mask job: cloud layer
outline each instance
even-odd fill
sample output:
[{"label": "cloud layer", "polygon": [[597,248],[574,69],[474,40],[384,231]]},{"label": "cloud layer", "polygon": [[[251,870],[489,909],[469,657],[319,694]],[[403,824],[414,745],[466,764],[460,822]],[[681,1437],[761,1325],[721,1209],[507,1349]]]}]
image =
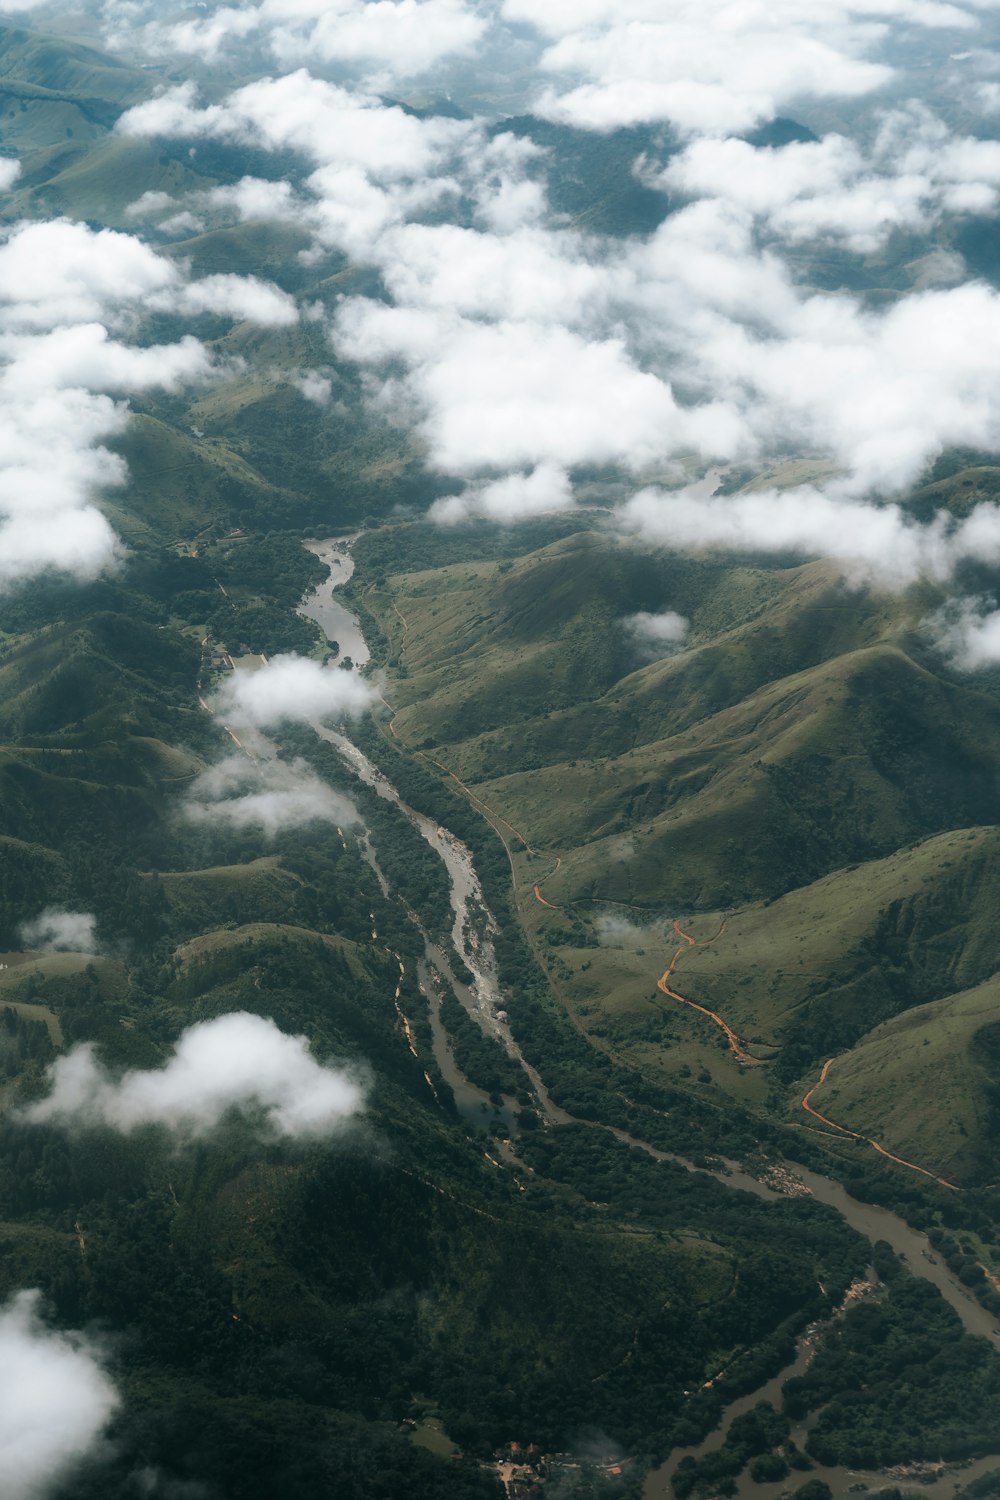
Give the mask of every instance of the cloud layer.
[{"label": "cloud layer", "polygon": [[[948,76],[974,108],[975,90],[962,84],[962,57],[975,78],[991,78],[992,0],[780,0],[769,6],[733,6],[729,0],[551,0],[315,6],[311,0],[268,0],[250,8],[215,6],[188,24],[150,5],[134,13],[145,26],[192,26],[185,45],[238,36],[265,47],[285,72],[202,102],[193,83],[176,84],[122,116],[119,131],[200,142],[205,136],[300,155],[309,169],[298,184],[251,177],[158,211],[212,210],[293,220],[312,236],[317,254],[333,247],[378,270],[386,297],[342,296],[328,325],[333,354],[363,367],[374,406],[418,435],[429,467],[467,483],[463,493],[434,505],[433,519],[447,523],[475,516],[507,520],[571,506],[580,472],[611,467],[635,475],[639,494],[619,514],[624,531],[688,550],[706,546],[828,554],[858,574],[902,584],[922,575],[946,579],[976,537],[992,549],[997,516],[987,506],[963,529],[943,518],[913,526],[895,502],[945,447],[1000,448],[1000,297],[927,237],[960,216],[994,214],[1000,201],[1000,145],[949,123],[958,113],[908,98],[905,60],[914,50],[952,52]],[[595,134],[623,125],[654,125],[635,175],[664,194],[665,222],[645,236],[587,234],[548,212],[546,150],[482,120],[416,114],[384,101],[370,80],[400,67],[397,44],[419,22],[425,45],[413,55],[416,68],[514,43],[537,112]],[[910,287],[882,299],[811,289],[801,247],[824,246],[843,257],[881,254],[896,235],[917,240]],[[829,478],[790,490],[713,502],[682,481],[710,463],[760,464],[782,454],[825,460]],[[852,121],[817,137],[767,147],[742,137],[783,110],[809,115],[819,102],[821,117]],[[334,80],[310,73],[339,48],[343,66]]]},{"label": "cloud layer", "polygon": [[333,63],[342,69],[359,68],[387,81],[419,75],[448,57],[467,54],[482,36],[487,24],[478,7],[463,0],[268,0],[240,7],[225,4],[181,21],[156,15],[160,7],[139,1],[120,11],[110,37],[168,59],[185,54],[212,63],[243,43],[259,43],[282,67],[304,62]]},{"label": "cloud layer", "polygon": [[28,1123],[61,1125],[67,1128],[105,1126],[127,1133],[144,1125],[162,1125],[185,1136],[201,1136],[215,1129],[231,1111],[260,1111],[267,1128],[283,1136],[303,1138],[329,1136],[362,1110],[364,1094],[360,1083],[342,1071],[318,1063],[310,1053],[308,1038],[283,1034],[273,1021],[245,1012],[238,1012],[190,1026],[178,1040],[172,1057],[161,1070],[134,1070],[115,1080],[100,1063],[91,1044],[79,1045],[48,1068],[49,1096],[22,1112]]},{"label": "cloud layer", "polygon": [[39,1291],[21,1291],[0,1310],[0,1472],[5,1500],[42,1500],[74,1464],[91,1453],[118,1405],[118,1397],[95,1346],[81,1334],[55,1331],[42,1322]]},{"label": "cloud layer", "polygon": [[502,0],[503,17],[533,27],[547,43],[539,64],[553,81],[536,98],[535,109],[553,118],[596,130],[661,120],[686,133],[720,134],[742,132],[808,99],[859,98],[889,83],[894,70],[879,56],[887,24],[946,29],[961,35],[975,28],[975,5],[912,0],[773,0],[767,5],[734,6],[729,0],[675,0],[669,6],[650,0]]}]

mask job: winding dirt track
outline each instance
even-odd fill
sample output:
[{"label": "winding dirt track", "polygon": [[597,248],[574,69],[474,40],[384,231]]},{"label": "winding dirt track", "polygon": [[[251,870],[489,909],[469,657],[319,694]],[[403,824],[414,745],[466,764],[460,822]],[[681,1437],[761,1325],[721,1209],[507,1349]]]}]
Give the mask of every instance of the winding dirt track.
[{"label": "winding dirt track", "polygon": [[544,898],[541,893],[539,883],[535,882],[533,886],[533,892],[537,901],[548,909],[558,910],[561,909]]},{"label": "winding dirt track", "polygon": [[694,946],[705,946],[721,937],[726,925],[725,919],[714,936],[699,944],[695,938],[680,927],[678,921],[674,920],[673,925],[675,932],[683,941],[674,954],[668,967],[657,983],[658,989],[667,996],[698,1011],[716,1024],[726,1035],[730,1050],[737,1061],[746,1066],[757,1067],[765,1065],[764,1060],[755,1058],[746,1051],[736,1034],[719,1014],[685,997],[669,986],[669,981],[682,955]]},{"label": "winding dirt track", "polygon": [[819,1079],[807,1092],[801,1102],[802,1108],[819,1121],[846,1136],[866,1143],[881,1155],[894,1162],[929,1178],[938,1184],[952,1191],[961,1191],[957,1185],[933,1172],[903,1158],[891,1152],[876,1140],[840,1124],[818,1111],[810,1102],[813,1094],[825,1081],[831,1066],[836,1059],[831,1057],[824,1063]]}]

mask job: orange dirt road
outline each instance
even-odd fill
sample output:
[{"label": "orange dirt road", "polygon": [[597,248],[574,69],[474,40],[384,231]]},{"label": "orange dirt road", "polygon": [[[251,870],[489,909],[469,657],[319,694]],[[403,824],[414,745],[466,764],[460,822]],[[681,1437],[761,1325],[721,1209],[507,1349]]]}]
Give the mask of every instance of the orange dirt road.
[{"label": "orange dirt road", "polygon": [[[683,1004],[689,1006],[713,1021],[726,1035],[730,1050],[737,1061],[746,1066],[764,1066],[764,1060],[758,1059],[747,1052],[731,1027],[715,1012],[683,996],[668,985],[676,966],[683,953],[698,945],[696,939],[680,927],[675,919],[673,926],[676,933],[684,942],[675,952],[668,967],[656,984],[662,993]],[[700,946],[716,941],[725,929],[726,924],[724,919],[718,932]]]},{"label": "orange dirt road", "polygon": [[541,893],[539,883],[535,882],[533,886],[534,895],[537,901],[547,908],[554,910],[561,909],[545,899]]},{"label": "orange dirt road", "polygon": [[813,1094],[825,1082],[830,1068],[836,1058],[830,1058],[824,1063],[819,1079],[807,1092],[801,1102],[802,1108],[819,1121],[848,1137],[861,1141],[869,1145],[881,1155],[894,1162],[929,1178],[940,1185],[952,1191],[960,1191],[957,1185],[931,1171],[898,1156],[891,1152],[876,1140],[842,1125],[834,1121],[817,1110],[810,1102]]}]

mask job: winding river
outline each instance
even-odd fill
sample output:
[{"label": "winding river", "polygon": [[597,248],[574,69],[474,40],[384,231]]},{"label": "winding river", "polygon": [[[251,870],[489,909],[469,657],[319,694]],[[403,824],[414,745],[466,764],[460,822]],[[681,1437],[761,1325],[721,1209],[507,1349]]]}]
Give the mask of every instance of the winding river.
[{"label": "winding river", "polygon": [[[471,850],[454,835],[408,805],[385,775],[340,731],[315,722],[316,733],[334,746],[357,777],[382,797],[396,804],[439,856],[448,871],[453,919],[451,937],[455,951],[474,978],[470,986],[458,981],[447,954],[421,929],[426,951],[417,973],[428,1003],[436,1062],[452,1089],[462,1117],[481,1128],[501,1120],[513,1129],[515,1104],[508,1099],[500,1110],[457,1067],[441,1014],[441,993],[446,984],[473,1019],[520,1063],[547,1125],[577,1124],[608,1131],[624,1143],[660,1160],[677,1162],[693,1171],[703,1169],[602,1122],[579,1120],[555,1104],[537,1070],[524,1058],[504,1016],[493,943],[497,925],[485,902]],[[835,1180],[795,1164],[790,1171],[817,1201],[827,1204],[870,1241],[885,1240],[915,1274],[933,1283],[958,1314],[966,1330],[1000,1348],[1000,1331],[993,1316],[983,1309],[946,1265],[935,1256],[927,1238],[889,1210],[855,1200]],[[304,597],[299,611],[317,623],[357,670],[370,659],[359,620],[332,595],[355,571],[350,549],[354,536],[308,542],[308,547],[330,567],[330,577]],[[682,1457],[697,1457],[719,1446],[730,1421],[764,1399],[780,1407],[782,1382],[805,1369],[812,1355],[814,1336],[807,1332],[799,1341],[794,1360],[778,1376],[728,1406],[716,1431],[694,1448],[674,1451],[665,1465],[647,1475],[643,1500],[672,1500],[670,1478]],[[840,1500],[852,1493],[908,1483],[899,1476],[816,1467],[811,1474],[766,1484],[753,1483],[745,1471],[738,1483],[738,1500],[776,1500],[810,1477],[822,1478]],[[774,1201],[782,1194],[733,1162],[710,1174],[730,1188]],[[1000,1466],[1000,1454],[946,1470],[948,1490]],[[388,887],[367,834],[364,847],[385,891]],[[803,1447],[809,1428],[799,1427],[791,1436]]]}]

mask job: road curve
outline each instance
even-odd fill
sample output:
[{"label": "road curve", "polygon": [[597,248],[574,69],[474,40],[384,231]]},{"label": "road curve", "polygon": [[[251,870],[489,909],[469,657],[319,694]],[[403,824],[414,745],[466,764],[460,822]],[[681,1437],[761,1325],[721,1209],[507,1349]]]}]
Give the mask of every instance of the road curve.
[{"label": "road curve", "polygon": [[888,1159],[906,1168],[929,1178],[938,1184],[954,1192],[961,1191],[957,1185],[928,1169],[924,1168],[893,1153],[876,1140],[840,1124],[834,1121],[815,1108],[810,1101],[816,1091],[825,1081],[831,1066],[837,1058],[828,1058],[823,1066],[819,1079],[807,1092],[801,1101],[802,1108],[819,1121],[848,1137],[861,1141],[869,1145],[877,1152]]},{"label": "road curve", "polygon": [[[731,1053],[742,1065],[754,1067],[765,1066],[764,1060],[756,1058],[747,1052],[737,1035],[723,1018],[715,1012],[685,997],[670,987],[669,982],[682,955],[691,948],[699,945],[694,937],[683,929],[675,918],[673,923],[674,931],[683,941],[674,954],[667,969],[657,982],[657,988],[665,995],[703,1014],[721,1029],[726,1036]],[[724,918],[718,931],[712,938],[704,941],[700,946],[706,946],[720,937],[725,930],[726,922]]]}]

